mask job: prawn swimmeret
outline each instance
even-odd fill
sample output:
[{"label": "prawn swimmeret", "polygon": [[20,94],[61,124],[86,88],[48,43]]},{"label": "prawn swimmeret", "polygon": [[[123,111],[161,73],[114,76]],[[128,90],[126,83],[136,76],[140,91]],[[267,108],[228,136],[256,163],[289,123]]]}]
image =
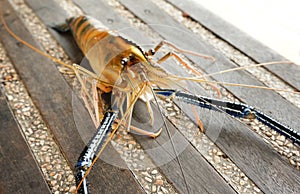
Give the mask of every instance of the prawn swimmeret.
[{"label": "prawn swimmeret", "polygon": [[[153,126],[154,121],[152,101],[157,102],[157,97],[176,99],[192,105],[196,107],[200,107],[220,112],[225,112],[233,117],[242,118],[255,118],[266,125],[285,136],[297,144],[300,144],[300,134],[294,130],[263,113],[248,105],[219,100],[195,95],[189,92],[181,86],[181,81],[206,82],[212,84],[218,84],[218,82],[212,82],[202,79],[200,73],[186,63],[178,54],[170,52],[162,57],[157,61],[154,61],[153,57],[164,44],[171,47],[176,51],[183,53],[214,60],[212,57],[207,56],[190,51],[180,49],[171,43],[164,41],[160,42],[155,48],[145,52],[135,43],[106,28],[101,22],[87,16],[79,16],[68,19],[66,25],[60,26],[59,30],[71,31],[75,40],[89,62],[93,72],[91,72],[78,65],[69,65],[42,52],[33,48],[14,34],[6,25],[2,17],[3,23],[9,33],[21,42],[47,57],[64,66],[73,70],[80,84],[83,95],[83,99],[97,129],[95,134],[86,146],[79,158],[76,167],[76,180],[77,188],[76,192],[81,193],[89,193],[86,178],[94,164],[113,135],[120,125],[124,126],[129,130],[137,131],[137,133],[151,137],[157,137],[163,128],[159,127],[154,133],[131,125],[132,112],[137,101],[141,101],[149,114],[149,125]],[[160,64],[170,57],[173,57],[181,64],[193,72],[198,77],[182,77],[171,74],[164,69]],[[111,93],[111,102],[106,104],[102,98],[102,93]],[[254,86],[240,84],[222,83],[223,85],[240,86],[253,88]],[[85,85],[88,83],[93,87],[90,89]],[[259,86],[258,88],[269,89],[273,89]],[[91,108],[89,101],[94,102]],[[257,66],[269,65],[267,64],[258,64]],[[87,94],[91,90],[92,95]]]}]

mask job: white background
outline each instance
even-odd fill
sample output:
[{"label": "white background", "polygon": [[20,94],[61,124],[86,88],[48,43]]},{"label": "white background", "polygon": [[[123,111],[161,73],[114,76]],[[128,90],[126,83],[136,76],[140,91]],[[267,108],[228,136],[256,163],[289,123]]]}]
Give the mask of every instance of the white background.
[{"label": "white background", "polygon": [[300,65],[300,0],[195,0],[195,1],[222,18],[228,22],[229,22],[256,39],[279,53],[287,58]]}]

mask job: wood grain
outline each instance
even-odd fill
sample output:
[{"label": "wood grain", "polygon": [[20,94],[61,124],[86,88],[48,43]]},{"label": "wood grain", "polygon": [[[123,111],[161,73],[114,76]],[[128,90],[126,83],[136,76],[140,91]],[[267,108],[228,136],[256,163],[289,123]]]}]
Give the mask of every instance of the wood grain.
[{"label": "wood grain", "polygon": [[0,89],[0,151],[1,155],[0,160],[1,169],[0,186],[0,192],[5,194],[16,193],[33,193],[37,194],[42,193],[50,193],[48,186],[38,166],[36,161],[29,148],[14,118],[10,109],[9,108],[5,98]]}]

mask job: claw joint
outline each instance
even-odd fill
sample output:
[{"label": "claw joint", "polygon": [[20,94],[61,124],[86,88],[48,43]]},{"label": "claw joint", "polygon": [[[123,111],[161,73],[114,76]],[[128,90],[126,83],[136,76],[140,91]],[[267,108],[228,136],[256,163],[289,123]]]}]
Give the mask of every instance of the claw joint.
[{"label": "claw joint", "polygon": [[246,119],[255,119],[256,117],[256,115],[251,109],[247,108],[243,111],[243,115],[244,114]]}]

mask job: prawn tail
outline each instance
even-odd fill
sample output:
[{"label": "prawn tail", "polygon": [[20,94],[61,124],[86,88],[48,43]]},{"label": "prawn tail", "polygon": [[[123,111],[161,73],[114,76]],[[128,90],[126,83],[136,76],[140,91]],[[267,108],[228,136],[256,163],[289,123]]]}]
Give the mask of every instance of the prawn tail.
[{"label": "prawn tail", "polygon": [[64,21],[66,22],[55,24],[51,26],[50,27],[56,31],[61,33],[65,33],[70,31],[70,25],[69,25],[74,19],[74,17],[69,17],[71,18],[68,18]]}]

